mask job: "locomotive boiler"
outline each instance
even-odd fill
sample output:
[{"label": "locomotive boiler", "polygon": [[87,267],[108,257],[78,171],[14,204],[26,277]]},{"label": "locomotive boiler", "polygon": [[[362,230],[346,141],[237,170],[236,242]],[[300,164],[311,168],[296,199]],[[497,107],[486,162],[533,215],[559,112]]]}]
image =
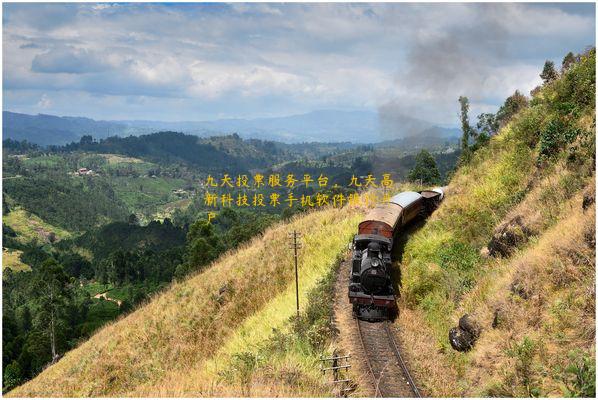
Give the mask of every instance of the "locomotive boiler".
[{"label": "locomotive boiler", "polygon": [[403,192],[396,195],[387,202],[378,205],[369,211],[365,218],[358,224],[358,234],[353,238],[349,291],[349,299],[353,306],[354,315],[358,318],[373,321],[389,319],[396,315],[397,310],[396,299],[398,295],[395,291],[391,277],[393,259],[392,258],[393,245],[398,235],[406,225],[419,218],[424,218],[436,209],[444,196],[443,187],[419,192]]}]

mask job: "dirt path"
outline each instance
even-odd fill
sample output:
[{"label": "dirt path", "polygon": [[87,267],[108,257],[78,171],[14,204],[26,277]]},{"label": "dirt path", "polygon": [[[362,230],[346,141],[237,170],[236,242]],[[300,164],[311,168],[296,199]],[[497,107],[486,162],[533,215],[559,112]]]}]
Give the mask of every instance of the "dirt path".
[{"label": "dirt path", "polygon": [[93,297],[97,299],[103,298],[105,300],[115,302],[120,307],[122,303],[122,301],[117,299],[110,298],[107,294],[109,292],[105,292],[103,293],[99,293],[94,296]]},{"label": "dirt path", "polygon": [[[344,260],[341,264],[335,285],[335,294],[334,315],[336,327],[339,331],[339,344],[343,352],[351,354],[351,374],[358,386],[352,396],[374,397],[391,393],[394,397],[415,397],[412,391],[406,383],[401,370],[397,365],[388,365],[385,369],[383,383],[379,378],[377,391],[370,371],[370,367],[367,362],[368,358],[372,354],[366,354],[360,336],[357,323],[352,314],[352,307],[348,300],[347,293],[349,281],[349,265],[350,253],[346,253]],[[398,325],[399,317],[391,329],[396,342],[403,354],[399,333]],[[366,341],[376,342],[375,337],[371,337],[376,332],[371,332]],[[383,391],[379,390],[381,384],[387,385]],[[408,366],[408,360],[404,360]],[[376,362],[380,360],[372,360]]]}]

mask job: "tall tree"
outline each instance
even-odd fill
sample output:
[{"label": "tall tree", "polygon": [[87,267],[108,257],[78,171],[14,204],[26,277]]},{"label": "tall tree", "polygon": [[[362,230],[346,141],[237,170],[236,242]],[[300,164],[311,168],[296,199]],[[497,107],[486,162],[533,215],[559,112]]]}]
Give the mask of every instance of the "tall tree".
[{"label": "tall tree", "polygon": [[469,102],[468,98],[464,96],[460,96],[458,100],[460,104],[460,118],[462,127],[462,131],[461,148],[463,152],[467,152],[469,145],[469,139],[471,132],[471,127],[469,123],[468,115],[469,109]]},{"label": "tall tree", "polygon": [[477,129],[479,137],[484,136],[488,138],[496,134],[499,128],[499,125],[495,114],[489,113],[483,113],[478,116]]},{"label": "tall tree", "polygon": [[514,94],[510,96],[506,99],[504,104],[500,107],[496,115],[496,122],[500,128],[501,127],[507,124],[513,116],[528,105],[528,101],[527,97],[521,94],[517,89]]},{"label": "tall tree", "polygon": [[554,63],[553,61],[547,60],[544,65],[543,71],[540,75],[540,76],[545,84],[549,83],[557,79],[558,77],[558,73],[555,68]]},{"label": "tall tree", "polygon": [[571,52],[569,52],[564,58],[562,62],[562,72],[564,72],[567,70],[575,63],[576,59],[573,53]]},{"label": "tall tree", "polygon": [[416,163],[413,169],[409,173],[407,178],[411,181],[418,181],[424,184],[439,184],[441,177],[434,158],[427,150],[421,150],[416,157]]},{"label": "tall tree", "polygon": [[194,270],[198,270],[218,257],[218,256],[224,249],[221,238],[215,233],[213,225],[203,220],[198,220],[192,224],[187,235],[187,243],[184,257],[185,261],[176,268],[175,275],[179,278]]},{"label": "tall tree", "polygon": [[64,323],[67,309],[69,301],[72,297],[72,290],[70,286],[70,280],[60,264],[54,258],[49,258],[41,264],[34,273],[32,285],[32,290],[35,295],[31,297],[35,300],[35,311],[34,323],[38,329],[46,333],[49,337],[52,362],[55,362],[59,358],[58,339],[59,330]]}]

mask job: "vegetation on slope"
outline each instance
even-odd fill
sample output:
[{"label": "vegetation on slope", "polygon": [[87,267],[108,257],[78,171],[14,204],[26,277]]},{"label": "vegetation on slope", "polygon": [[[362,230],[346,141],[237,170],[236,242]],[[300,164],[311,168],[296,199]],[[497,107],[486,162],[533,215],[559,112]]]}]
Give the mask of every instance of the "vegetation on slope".
[{"label": "vegetation on slope", "polygon": [[79,231],[94,226],[99,223],[114,220],[124,220],[127,215],[127,211],[123,204],[116,199],[114,192],[110,186],[104,182],[81,178],[75,182],[65,175],[34,176],[23,176],[13,179],[4,179],[3,191],[18,204],[27,210],[35,213],[44,220],[51,224],[73,231]]},{"label": "vegetation on slope", "polygon": [[[287,248],[287,232],[296,229],[304,233],[304,246],[301,257],[299,273],[300,303],[306,305],[307,295],[336,264],[337,255],[345,249],[360,215],[355,209],[345,208],[318,211],[295,217],[287,224],[281,224],[266,231],[263,237],[255,239],[240,249],[223,256],[209,268],[182,282],[174,284],[143,307],[117,322],[102,329],[88,341],[64,356],[59,362],[42,372],[39,376],[10,393],[15,396],[110,396],[165,393],[183,395],[196,395],[210,392],[210,388],[220,387],[217,393],[245,393],[246,388],[235,379],[228,380],[221,378],[234,368],[237,352],[252,351],[255,345],[270,341],[274,335],[273,328],[282,331],[294,313],[294,275],[291,252]],[[304,358],[300,345],[277,363],[272,363],[269,368],[275,368],[271,376],[278,376],[277,368],[285,368],[295,357]],[[297,368],[298,381],[302,380],[302,368]],[[313,388],[304,393],[315,394]]]},{"label": "vegetation on slope", "polygon": [[22,244],[34,241],[42,243],[55,242],[70,237],[70,233],[65,230],[49,224],[34,214],[30,213],[18,206],[10,208],[9,212],[3,216],[3,224],[11,229],[14,235],[10,234],[9,237],[14,237],[18,242]]},{"label": "vegetation on slope", "polygon": [[[595,362],[594,332],[595,284],[594,220],[595,106],[595,52],[592,48],[558,78],[546,81],[542,88],[536,90],[528,106],[515,115],[487,144],[476,149],[460,167],[451,181],[446,201],[425,226],[408,241],[403,257],[403,313],[400,322],[410,334],[404,335],[422,385],[431,396],[594,396]],[[473,350],[460,354],[449,346],[448,332],[465,312],[472,315],[481,326],[483,332]]]}]

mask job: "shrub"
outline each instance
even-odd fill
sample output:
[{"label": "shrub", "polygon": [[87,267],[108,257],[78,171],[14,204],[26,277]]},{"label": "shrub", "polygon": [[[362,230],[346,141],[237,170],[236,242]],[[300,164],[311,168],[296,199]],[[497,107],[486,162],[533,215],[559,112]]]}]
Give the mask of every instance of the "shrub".
[{"label": "shrub", "polygon": [[594,359],[591,356],[574,351],[568,354],[569,363],[564,370],[564,373],[562,379],[566,387],[565,394],[568,397],[573,397],[594,398],[596,395],[595,383],[596,377],[596,368]]},{"label": "shrub", "polygon": [[538,389],[533,386],[534,382],[533,371],[533,361],[538,349],[537,343],[527,336],[519,343],[513,344],[506,352],[507,355],[515,359],[515,377],[517,381],[524,388],[526,397],[537,397],[539,394]]},{"label": "shrub", "polygon": [[544,131],[540,134],[539,151],[538,159],[541,161],[551,158],[558,154],[566,145],[574,142],[577,137],[581,134],[581,129],[570,126],[566,126],[561,119],[554,119],[548,123],[548,125]]}]

